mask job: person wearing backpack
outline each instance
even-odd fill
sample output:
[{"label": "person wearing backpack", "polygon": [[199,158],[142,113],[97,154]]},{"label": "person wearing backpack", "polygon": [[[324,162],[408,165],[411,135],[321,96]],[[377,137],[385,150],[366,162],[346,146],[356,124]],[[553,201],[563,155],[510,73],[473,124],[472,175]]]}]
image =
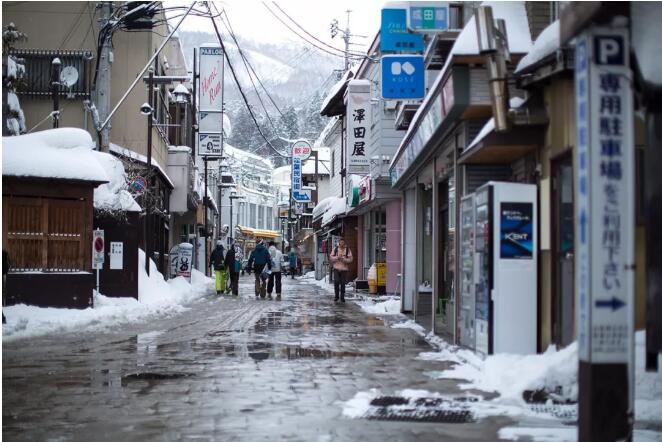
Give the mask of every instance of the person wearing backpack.
[{"label": "person wearing backpack", "polygon": [[[266,296],[266,281],[268,278],[269,271],[272,269],[272,261],[268,251],[264,245],[262,240],[258,238],[256,247],[251,254],[248,262],[248,266],[255,274],[255,296],[265,298]],[[264,271],[266,266],[270,270],[268,271]]]},{"label": "person wearing backpack", "polygon": [[227,275],[224,260],[225,251],[221,240],[218,240],[216,244],[216,248],[211,252],[209,266],[214,270],[216,283],[216,293],[219,295],[225,292],[226,280]]},{"label": "person wearing backpack", "polygon": [[231,244],[227,253],[226,254],[224,263],[226,268],[229,269],[230,279],[230,288],[231,292],[234,296],[238,296],[238,287],[239,273],[241,270],[241,261],[243,257],[241,250],[234,240],[230,239]]},{"label": "person wearing backpack", "polygon": [[331,253],[330,260],[332,265],[333,273],[335,301],[345,302],[345,286],[347,282],[347,276],[349,268],[349,264],[353,261],[353,256],[351,251],[343,238],[340,238],[338,244]]},{"label": "person wearing backpack", "polygon": [[269,252],[272,262],[272,273],[269,275],[267,288],[268,298],[272,300],[272,295],[275,285],[276,296],[276,300],[281,300],[281,290],[282,270],[281,266],[283,257],[282,252],[276,248],[274,241],[269,241]]}]

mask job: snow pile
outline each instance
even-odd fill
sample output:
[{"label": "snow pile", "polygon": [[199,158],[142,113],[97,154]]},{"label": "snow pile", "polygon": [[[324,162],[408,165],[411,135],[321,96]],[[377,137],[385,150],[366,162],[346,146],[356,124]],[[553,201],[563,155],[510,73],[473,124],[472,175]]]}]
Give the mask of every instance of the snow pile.
[{"label": "snow pile", "polygon": [[12,137],[3,137],[3,147],[2,164],[3,176],[10,176],[70,179],[74,180],[108,182],[108,177],[96,158],[96,154],[93,150],[94,144],[89,133],[81,129],[71,128],[60,128]]},{"label": "snow pile", "polygon": [[7,321],[3,326],[3,340],[9,340],[65,332],[79,332],[115,329],[124,324],[145,320],[151,317],[177,314],[186,310],[185,305],[210,292],[213,286],[213,280],[196,270],[192,270],[192,282],[188,283],[184,278],[179,277],[166,282],[163,277],[157,270],[154,262],[150,260],[150,276],[144,270],[145,258],[144,252],[139,250],[139,299],[127,298],[112,298],[98,294],[94,294],[94,307],[85,309],[42,308],[22,304],[3,308]]},{"label": "snow pile", "polygon": [[[645,331],[640,331],[635,334],[635,416],[637,420],[649,420],[662,421],[662,372],[645,372],[645,339],[646,335]],[[662,362],[658,358],[658,362]]]},{"label": "snow pile", "polygon": [[101,185],[94,189],[94,207],[99,210],[116,211],[126,211],[137,212],[141,211],[141,207],[137,204],[127,189],[127,176],[123,165],[121,161],[113,155],[102,152],[94,152],[97,160],[105,171],[110,182]]},{"label": "snow pile", "polygon": [[395,315],[400,314],[401,301],[399,297],[386,296],[386,297],[377,298],[377,303],[373,298],[367,297],[362,297],[355,301],[354,302],[361,307],[363,311],[369,314],[380,315]]},{"label": "snow pile", "polygon": [[334,84],[325,97],[320,108],[320,112],[323,116],[326,109],[329,105],[332,100],[343,91],[350,79],[352,79],[358,69],[359,64],[357,64],[346,71],[340,80]]},{"label": "snow pile", "polygon": [[[487,122],[469,145],[465,150],[465,152],[468,151],[480,142],[490,133],[495,130],[495,121],[492,116]],[[509,100],[509,104],[511,109],[516,109],[520,107],[525,101],[520,97],[514,97]]]},{"label": "snow pile", "polygon": [[317,281],[315,271],[311,271],[303,275],[300,279],[308,284],[314,285],[324,290],[329,293],[334,293],[334,287],[332,283],[327,281],[327,277]]},{"label": "snow pile", "polygon": [[[498,435],[500,439],[509,440],[532,440],[538,442],[574,442],[578,440],[578,432],[576,427],[570,427],[564,426],[562,427],[504,427],[499,430]],[[662,433],[649,430],[633,429],[633,438],[634,442],[653,442],[662,440]]]},{"label": "snow pile", "polygon": [[629,29],[632,35],[632,45],[642,77],[647,81],[658,86],[662,86],[662,55],[660,41],[662,38],[662,32],[660,29],[660,23],[662,20],[662,8],[658,2],[633,2],[631,5],[631,16],[632,24]]},{"label": "snow pile", "polygon": [[317,139],[314,143],[314,147],[318,148],[325,145],[329,136],[336,125],[339,119],[338,117],[333,117],[329,119],[327,124],[323,129]]},{"label": "snow pile", "polygon": [[556,51],[560,46],[560,20],[557,20],[545,28],[538,37],[533,45],[531,50],[527,55],[522,58],[516,68],[515,73],[518,73],[533,65]]}]

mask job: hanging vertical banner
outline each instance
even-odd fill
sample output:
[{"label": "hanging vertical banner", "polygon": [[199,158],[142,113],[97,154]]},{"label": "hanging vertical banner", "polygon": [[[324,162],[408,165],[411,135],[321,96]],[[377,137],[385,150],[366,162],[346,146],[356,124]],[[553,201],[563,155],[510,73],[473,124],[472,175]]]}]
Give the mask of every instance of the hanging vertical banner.
[{"label": "hanging vertical banner", "polygon": [[[200,111],[212,111],[220,112],[222,108],[223,70],[224,65],[223,60],[223,53],[221,47],[207,47],[203,46],[199,48],[200,59],[199,62],[199,72],[198,105]],[[219,126],[218,131],[222,130]]]},{"label": "hanging vertical banner", "polygon": [[634,287],[634,147],[632,120],[632,76],[629,66],[628,33],[626,28],[592,28],[581,35],[577,42],[575,81],[577,124],[576,175],[577,184],[576,229],[578,237],[575,263],[579,354],[580,360],[593,363],[628,363],[632,350]]},{"label": "hanging vertical banner", "polygon": [[198,120],[199,133],[197,151],[200,156],[209,157],[221,157],[222,149],[221,134],[223,130],[223,80],[224,60],[222,48],[214,46],[201,46],[199,50],[199,73],[198,102]]},{"label": "hanging vertical banner", "polygon": [[371,93],[371,83],[367,80],[352,80],[348,83],[347,94],[347,118],[346,169],[348,174],[366,175],[370,173],[370,165],[368,153],[368,147],[370,140],[371,114],[371,105],[370,101]]}]

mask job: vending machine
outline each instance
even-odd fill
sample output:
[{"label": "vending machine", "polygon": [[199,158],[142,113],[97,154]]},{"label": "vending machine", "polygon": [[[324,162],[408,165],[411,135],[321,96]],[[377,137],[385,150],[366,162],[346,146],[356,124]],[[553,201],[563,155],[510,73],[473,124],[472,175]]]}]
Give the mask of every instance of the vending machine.
[{"label": "vending machine", "polygon": [[485,354],[503,353],[534,354],[537,349],[537,256],[538,243],[537,222],[537,194],[535,185],[503,182],[488,182],[475,192],[474,238],[475,306],[475,349]]},{"label": "vending machine", "polygon": [[460,210],[460,257],[459,261],[460,267],[459,332],[459,340],[461,345],[471,348],[475,348],[475,298],[476,276],[474,261],[476,256],[475,251],[475,216],[474,193],[462,198]]}]

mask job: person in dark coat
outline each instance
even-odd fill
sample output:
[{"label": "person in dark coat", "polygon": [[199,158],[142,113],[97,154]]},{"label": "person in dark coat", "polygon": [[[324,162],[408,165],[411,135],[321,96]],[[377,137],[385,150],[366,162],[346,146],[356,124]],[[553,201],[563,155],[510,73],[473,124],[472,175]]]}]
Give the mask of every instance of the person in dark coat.
[{"label": "person in dark coat", "polygon": [[231,291],[234,296],[238,296],[238,287],[239,273],[241,269],[241,261],[237,259],[237,252],[236,247],[233,240],[231,238],[231,245],[226,253],[224,262],[226,269],[228,269],[230,277],[230,281]]},{"label": "person in dark coat", "polygon": [[251,254],[248,263],[248,267],[255,273],[255,293],[256,297],[260,296],[264,299],[266,296],[266,279],[263,278],[262,273],[266,266],[270,271],[272,267],[271,257],[268,250],[261,239],[258,239],[256,247]]},{"label": "person in dark coat", "polygon": [[218,240],[215,248],[210,255],[210,259],[209,266],[213,269],[215,273],[216,285],[216,293],[220,295],[221,293],[225,291],[226,279],[226,270],[224,260],[225,251],[221,240]]}]

